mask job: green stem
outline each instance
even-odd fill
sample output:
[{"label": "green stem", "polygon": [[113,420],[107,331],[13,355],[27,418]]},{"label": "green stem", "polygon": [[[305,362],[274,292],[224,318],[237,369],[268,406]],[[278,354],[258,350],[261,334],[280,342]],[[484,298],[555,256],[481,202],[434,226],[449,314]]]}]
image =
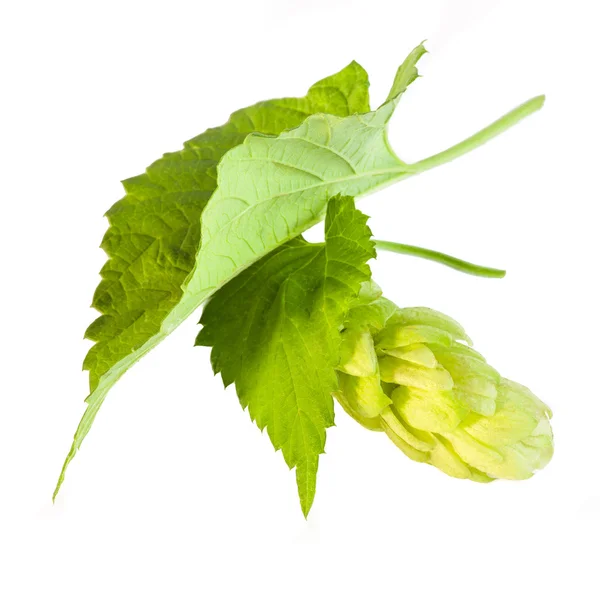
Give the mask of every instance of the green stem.
[{"label": "green stem", "polygon": [[413,256],[440,263],[459,271],[476,276],[492,278],[504,278],[506,271],[478,265],[432,250],[394,242],[378,240],[373,240],[377,249]]},{"label": "green stem", "polygon": [[480,131],[461,142],[439,153],[410,165],[418,173],[438,166],[451,161],[467,153],[499,135],[529,115],[541,109],[545,100],[545,95],[540,95],[529,100],[514,109]]}]

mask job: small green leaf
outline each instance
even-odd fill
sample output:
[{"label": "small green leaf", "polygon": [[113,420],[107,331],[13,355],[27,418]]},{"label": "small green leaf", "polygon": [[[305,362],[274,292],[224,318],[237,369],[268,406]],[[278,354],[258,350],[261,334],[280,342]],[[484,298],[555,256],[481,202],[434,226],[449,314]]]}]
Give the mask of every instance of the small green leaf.
[{"label": "small green leaf", "polygon": [[328,204],[326,223],[325,244],[310,244],[300,239],[290,241],[249,267],[214,294],[206,306],[201,319],[203,326],[196,343],[213,347],[211,356],[214,370],[221,373],[225,386],[234,382],[241,403],[261,430],[265,428],[276,450],[281,449],[289,468],[295,467],[299,495],[303,512],[306,516],[313,502],[319,455],[324,452],[326,428],[333,425],[333,407],[332,394],[338,388],[335,370],[340,354],[340,334],[346,314],[362,283],[370,278],[370,270],[366,263],[375,254],[365,216],[355,208],[351,197],[335,197]]}]

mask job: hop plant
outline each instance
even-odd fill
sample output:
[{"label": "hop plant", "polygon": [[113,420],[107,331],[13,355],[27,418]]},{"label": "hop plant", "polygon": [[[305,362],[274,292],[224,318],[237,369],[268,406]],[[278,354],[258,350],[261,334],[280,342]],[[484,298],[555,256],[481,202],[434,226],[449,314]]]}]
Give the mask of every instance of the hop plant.
[{"label": "hop plant", "polygon": [[550,424],[551,410],[526,387],[504,378],[486,362],[483,356],[471,348],[471,341],[458,323],[447,316],[427,308],[400,308],[381,296],[381,291],[371,284],[351,312],[342,334],[341,359],[338,369],[339,389],[335,398],[353,418],[369,429],[383,431],[410,459],[431,464],[450,476],[486,483],[495,479],[527,479],[549,462],[553,453],[553,438]]},{"label": "hop plant", "polygon": [[[371,279],[370,263],[380,249],[431,260],[473,275],[502,278],[504,271],[473,264],[434,250],[374,238],[365,214],[356,208],[355,200],[385,186],[451,161],[493,139],[542,107],[545,96],[535,96],[456,145],[412,163],[403,162],[390,146],[386,127],[406,91],[418,77],[417,63],[427,50],[419,43],[398,68],[385,102],[371,110],[367,72],[354,61],[337,73],[315,83],[303,97],[264,101],[236,111],[225,125],[207,130],[152,164],[144,174],[124,180],[126,195],[106,213],[111,224],[101,244],[108,256],[92,305],[101,313],[84,334],[93,343],[83,363],[89,374],[90,392],[53,495],[59,492],[69,465],[90,430],[109,390],[131,366],[204,305],[197,345],[210,346],[213,371],[221,374],[225,387],[234,384],[241,405],[295,473],[302,511],[306,517],[314,501],[320,456],[324,454],[328,428],[334,425],[334,395],[362,425],[385,432],[411,458],[433,464],[452,475],[484,481],[496,477],[526,477],[550,459],[552,441],[547,408],[525,389],[501,378],[468,344],[462,328],[446,316],[424,309],[400,309],[383,298]],[[302,234],[324,217],[324,241],[307,243]]]}]

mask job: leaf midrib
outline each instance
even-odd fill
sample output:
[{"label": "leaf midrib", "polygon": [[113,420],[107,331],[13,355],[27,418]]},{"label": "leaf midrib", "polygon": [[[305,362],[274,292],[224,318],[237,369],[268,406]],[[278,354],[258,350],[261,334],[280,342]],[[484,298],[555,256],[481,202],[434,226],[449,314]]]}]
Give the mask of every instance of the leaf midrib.
[{"label": "leaf midrib", "polygon": [[[367,177],[371,177],[390,174],[390,175],[397,174],[399,177],[392,178],[370,188],[369,191],[362,194],[357,194],[357,198],[377,190],[383,185],[390,183],[415,174],[412,170],[408,169],[408,165],[403,164],[400,166],[387,169],[381,169],[373,171],[368,171],[358,174],[345,177],[322,181],[313,185],[301,187],[295,190],[280,193],[272,196],[262,201],[252,204],[231,219],[219,229],[212,234],[207,236],[205,231],[203,236],[203,240],[209,239],[200,245],[200,256],[203,250],[209,248],[216,237],[224,230],[234,224],[248,212],[264,204],[286,196],[302,193],[309,190],[330,185],[334,185]],[[321,220],[321,214],[318,219],[311,221],[305,229]],[[296,234],[281,242],[282,244],[296,237],[299,233]],[[300,169],[307,174],[312,175],[310,172]],[[257,260],[263,255],[258,256]]]}]

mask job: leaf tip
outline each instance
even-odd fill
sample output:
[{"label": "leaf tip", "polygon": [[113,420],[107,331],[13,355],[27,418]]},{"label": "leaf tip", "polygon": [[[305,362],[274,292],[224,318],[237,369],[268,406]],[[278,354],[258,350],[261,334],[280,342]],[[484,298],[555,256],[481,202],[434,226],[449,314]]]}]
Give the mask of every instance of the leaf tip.
[{"label": "leaf tip", "polygon": [[52,503],[55,504],[55,501],[58,494],[60,490],[62,483],[64,479],[64,470],[63,470],[60,475],[59,479],[57,482],[56,486],[52,495]]},{"label": "leaf tip", "polygon": [[54,505],[55,500],[61,488],[65,478],[66,471],[77,450],[76,442],[74,441],[65,460],[61,471],[54,491],[52,497],[52,501]]},{"label": "leaf tip", "polygon": [[312,498],[301,498],[300,502],[301,506],[301,509],[305,520],[308,520],[308,516],[312,506],[314,500],[314,496],[310,497]]}]

